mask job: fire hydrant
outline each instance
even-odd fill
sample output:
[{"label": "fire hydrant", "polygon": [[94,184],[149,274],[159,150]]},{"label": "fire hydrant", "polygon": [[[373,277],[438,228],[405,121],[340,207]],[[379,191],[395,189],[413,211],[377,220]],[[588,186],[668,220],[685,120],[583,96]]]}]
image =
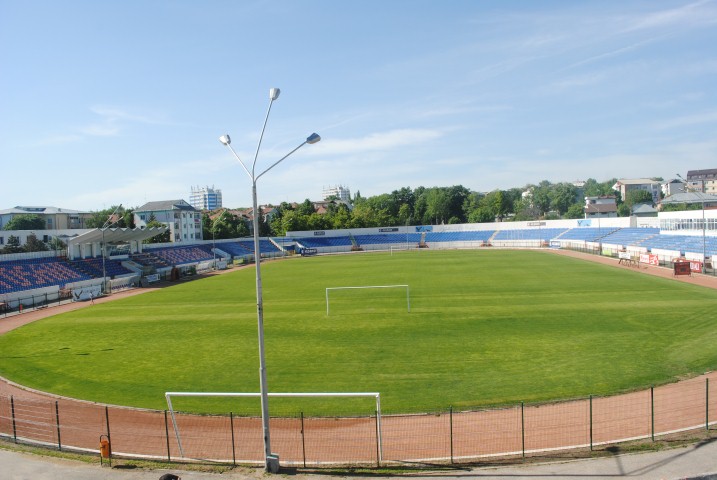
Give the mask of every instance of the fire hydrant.
[{"label": "fire hydrant", "polygon": [[104,458],[109,459],[109,464],[111,467],[111,448],[109,438],[107,435],[101,435],[100,438],[99,449],[100,447],[100,455],[101,465]]}]

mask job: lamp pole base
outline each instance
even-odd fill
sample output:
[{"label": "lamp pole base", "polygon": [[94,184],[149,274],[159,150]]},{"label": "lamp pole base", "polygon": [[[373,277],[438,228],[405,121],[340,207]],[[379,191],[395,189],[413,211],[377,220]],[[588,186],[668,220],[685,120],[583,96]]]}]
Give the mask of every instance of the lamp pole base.
[{"label": "lamp pole base", "polygon": [[275,474],[279,472],[280,468],[279,456],[276,454],[271,454],[266,457],[266,471],[269,473]]}]

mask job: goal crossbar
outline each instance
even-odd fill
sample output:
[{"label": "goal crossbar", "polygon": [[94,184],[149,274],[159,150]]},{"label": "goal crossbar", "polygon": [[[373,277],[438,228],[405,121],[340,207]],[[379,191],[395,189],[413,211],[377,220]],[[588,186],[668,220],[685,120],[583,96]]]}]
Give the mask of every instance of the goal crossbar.
[{"label": "goal crossbar", "polygon": [[407,311],[410,312],[410,294],[409,285],[378,285],[374,286],[356,286],[334,287],[326,287],[326,301],[327,317],[330,313],[329,300],[329,292],[335,290],[367,289],[373,289],[396,288],[406,288],[407,307]]},{"label": "goal crossbar", "polygon": [[[382,444],[381,415],[380,392],[375,392],[275,392],[266,394],[270,397],[374,397],[376,406],[378,446],[379,456],[379,461],[382,461]],[[184,457],[184,452],[175,415],[175,411],[172,404],[171,397],[261,397],[261,392],[166,392],[165,396],[167,403],[181,456]]]}]

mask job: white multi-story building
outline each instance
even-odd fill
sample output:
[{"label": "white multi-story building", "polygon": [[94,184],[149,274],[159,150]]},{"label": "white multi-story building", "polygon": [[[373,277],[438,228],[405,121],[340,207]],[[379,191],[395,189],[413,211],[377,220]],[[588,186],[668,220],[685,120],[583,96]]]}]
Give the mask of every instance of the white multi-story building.
[{"label": "white multi-story building", "polygon": [[350,191],[348,187],[340,185],[335,186],[331,186],[323,188],[323,199],[326,200],[330,197],[335,197],[339,200],[347,204],[350,202]]},{"label": "white multi-story building", "polygon": [[659,203],[660,198],[661,186],[660,182],[651,179],[639,178],[637,179],[619,179],[613,187],[613,190],[620,192],[622,201],[625,201],[629,192],[637,190],[643,190],[649,192],[652,197],[652,203],[655,204]]},{"label": "white multi-story building", "polygon": [[211,211],[222,208],[222,196],[221,189],[215,189],[214,186],[210,187],[207,186],[203,187],[196,186],[198,187],[191,187],[190,200],[189,204],[198,210],[207,210]]},{"label": "white multi-story building", "polygon": [[717,194],[717,169],[704,169],[702,170],[696,170],[688,171],[686,176],[687,186],[687,190],[692,191],[696,191],[711,194]]},{"label": "white multi-story building", "polygon": [[137,209],[134,213],[135,223],[136,227],[143,228],[153,219],[167,226],[170,230],[170,240],[175,243],[190,242],[202,239],[202,221],[201,212],[197,210],[184,200],[169,200],[167,201],[161,201],[149,202]]},{"label": "white multi-story building", "polygon": [[18,206],[8,209],[0,210],[0,230],[17,215],[35,215],[43,219],[45,223],[45,228],[49,230],[58,229],[80,229],[85,228],[85,222],[92,216],[92,212],[86,212],[48,206]]}]

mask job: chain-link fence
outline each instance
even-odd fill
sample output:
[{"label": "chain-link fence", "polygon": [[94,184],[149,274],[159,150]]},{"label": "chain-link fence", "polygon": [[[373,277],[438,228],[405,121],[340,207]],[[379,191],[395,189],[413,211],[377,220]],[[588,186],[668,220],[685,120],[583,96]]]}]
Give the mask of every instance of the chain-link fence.
[{"label": "chain-link fence", "polygon": [[[642,439],[649,441],[659,436],[690,430],[710,430],[717,422],[717,394],[710,393],[710,382],[716,383],[717,373],[710,373],[693,379],[637,392],[609,397],[590,397],[578,400],[538,405],[517,405],[500,408],[458,412],[450,408],[429,414],[381,415],[376,412],[358,417],[313,417],[300,414],[270,419],[272,448],[284,465],[315,466],[342,464],[382,465],[397,462],[463,462],[498,456],[522,456],[551,451],[593,448],[600,445]],[[225,415],[178,414],[176,428],[167,412],[107,406],[68,399],[38,399],[24,395],[0,396],[0,436],[15,442],[41,445],[61,450],[98,452],[100,438],[108,437],[114,457],[213,462],[232,464],[264,464],[262,419],[231,412]]]}]

